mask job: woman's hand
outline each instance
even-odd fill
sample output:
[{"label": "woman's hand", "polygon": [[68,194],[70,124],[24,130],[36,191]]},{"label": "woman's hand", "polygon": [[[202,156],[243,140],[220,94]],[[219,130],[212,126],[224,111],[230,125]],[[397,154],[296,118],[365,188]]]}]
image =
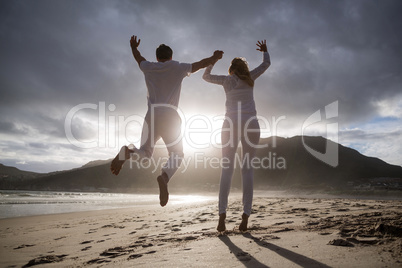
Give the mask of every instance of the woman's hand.
[{"label": "woman's hand", "polygon": [[262,40],[264,41],[258,41],[256,45],[259,47],[255,50],[257,50],[263,52],[267,52],[267,49],[266,40]]}]

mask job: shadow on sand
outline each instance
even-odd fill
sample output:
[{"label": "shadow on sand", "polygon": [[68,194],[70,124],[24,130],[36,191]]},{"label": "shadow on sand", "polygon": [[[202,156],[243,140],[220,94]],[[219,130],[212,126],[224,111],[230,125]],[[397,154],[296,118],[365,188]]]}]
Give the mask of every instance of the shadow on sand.
[{"label": "shadow on sand", "polygon": [[268,249],[283,257],[296,264],[302,267],[312,267],[329,268],[331,267],[327,265],[315,260],[294,252],[284,248],[278,246],[255,237],[252,234],[248,233],[244,233],[243,236],[252,240],[260,246]]},{"label": "shadow on sand", "polygon": [[219,238],[229,249],[242,263],[245,267],[251,267],[249,268],[256,267],[261,267],[261,268],[265,267],[269,267],[260,262],[252,256],[238,247],[232,242],[228,236],[219,236]]},{"label": "shadow on sand", "polygon": [[[278,246],[255,237],[249,233],[244,233],[243,236],[253,241],[261,247],[268,249],[283,257],[292,262],[302,267],[309,267],[331,268],[327,265],[315,260],[294,252],[284,248]],[[244,251],[233,243],[228,236],[220,236],[219,238],[229,249],[238,259],[246,267],[269,267],[256,259],[248,253]]]}]

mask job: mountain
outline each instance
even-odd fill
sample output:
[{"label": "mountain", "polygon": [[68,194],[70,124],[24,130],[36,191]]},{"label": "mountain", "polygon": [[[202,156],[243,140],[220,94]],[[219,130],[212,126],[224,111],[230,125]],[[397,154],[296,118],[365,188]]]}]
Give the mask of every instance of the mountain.
[{"label": "mountain", "polygon": [[110,164],[110,160],[111,162],[110,158],[109,160],[97,160],[91,161],[81,167],[82,168],[80,169],[85,168],[93,167],[106,164]]},{"label": "mountain", "polygon": [[12,187],[17,183],[25,183],[30,180],[32,180],[39,177],[43,175],[43,174],[38,173],[19,170],[18,168],[7,166],[0,164],[0,189],[8,189],[6,188]]},{"label": "mountain", "polygon": [[39,177],[39,176],[43,175],[42,173],[38,173],[26,171],[21,170],[15,167],[7,166],[0,164],[0,178],[14,179],[23,180],[27,180]]},{"label": "mountain", "polygon": [[[269,189],[273,187],[305,189],[326,189],[331,188],[344,189],[381,180],[384,186],[384,180],[397,188],[402,185],[402,167],[389,164],[377,158],[364,156],[355,150],[335,143],[322,137],[306,137],[297,136],[290,138],[272,137],[260,140],[261,149],[257,149],[254,175],[254,189]],[[118,176],[111,174],[110,167],[111,159],[94,161],[84,165],[80,168],[41,175],[33,174],[31,180],[17,180],[12,184],[0,180],[0,189],[50,190],[71,191],[86,191],[141,192],[157,187],[156,178],[160,173],[160,168],[167,157],[166,150],[157,149],[149,162],[127,161]],[[177,192],[182,191],[214,191],[218,189],[221,167],[219,162],[221,158],[221,152],[219,148],[210,148],[210,149],[191,154],[187,153],[181,167],[168,185]],[[328,164],[317,158],[308,151],[306,147],[324,155],[327,149],[337,148],[338,162],[336,166]],[[241,158],[236,158],[235,171],[232,186],[241,189]]]},{"label": "mountain", "polygon": [[[299,186],[305,185],[316,186],[322,185],[334,187],[341,187],[350,184],[364,183],[377,178],[400,178],[402,183],[402,166],[391,165],[377,158],[364,156],[355,150],[335,143],[322,137],[306,137],[296,136],[291,138],[272,137],[262,140],[261,143],[270,145],[266,148],[262,149],[257,152],[257,156],[262,157],[275,154],[277,161],[281,157],[286,160],[286,169],[280,169],[273,167],[267,170],[256,170],[255,177],[257,182],[270,181],[270,184],[284,186],[288,185]],[[306,145],[318,152],[325,153],[327,148],[338,147],[338,165],[334,167],[327,164],[316,158],[306,150]],[[276,146],[272,145],[275,140]]]}]

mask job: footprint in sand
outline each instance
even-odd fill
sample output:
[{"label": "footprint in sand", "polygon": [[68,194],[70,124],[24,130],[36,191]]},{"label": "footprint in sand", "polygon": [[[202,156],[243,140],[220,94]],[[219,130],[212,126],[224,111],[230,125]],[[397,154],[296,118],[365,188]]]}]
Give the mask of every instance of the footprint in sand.
[{"label": "footprint in sand", "polygon": [[340,246],[347,247],[354,247],[354,245],[347,241],[342,239],[335,239],[330,241],[329,240],[328,245]]},{"label": "footprint in sand", "polygon": [[273,226],[281,225],[286,224],[290,224],[295,222],[293,221],[286,221],[284,222],[278,222],[273,224]]},{"label": "footprint in sand", "polygon": [[69,256],[65,254],[62,255],[50,255],[38,257],[31,260],[25,265],[22,267],[28,267],[41,264],[50,263],[60,262],[63,261],[66,256]]},{"label": "footprint in sand", "polygon": [[109,233],[111,234],[106,234],[102,236],[108,237],[107,236],[115,235],[117,233]]},{"label": "footprint in sand", "polygon": [[243,252],[238,252],[236,255],[240,261],[247,262],[245,261],[250,261],[251,259],[250,254],[246,252],[242,251]]},{"label": "footprint in sand", "polygon": [[183,239],[186,241],[195,240],[199,238],[196,236],[188,236]]},{"label": "footprint in sand", "polygon": [[285,232],[292,231],[295,229],[286,227],[278,230],[271,231],[273,232],[271,233],[276,233]]},{"label": "footprint in sand", "polygon": [[84,241],[80,243],[81,245],[86,244],[88,244],[94,241],[92,240],[87,240],[89,241]]},{"label": "footprint in sand", "polygon": [[32,247],[36,245],[34,244],[24,244],[19,246],[15,248],[14,249],[14,250],[23,249],[21,248]]},{"label": "footprint in sand", "polygon": [[110,262],[112,261],[105,258],[97,258],[92,260],[91,260],[86,263],[89,264],[98,264]]},{"label": "footprint in sand", "polygon": [[111,248],[107,250],[106,250],[99,255],[102,256],[109,258],[115,258],[121,256],[126,255],[134,251],[133,249],[120,247],[114,247],[116,248]]},{"label": "footprint in sand", "polygon": [[105,225],[100,228],[114,228],[123,229],[126,227],[121,225],[117,225],[114,223],[106,225]]},{"label": "footprint in sand", "polygon": [[129,260],[139,258],[143,256],[142,254],[133,254],[129,256],[128,259]]}]

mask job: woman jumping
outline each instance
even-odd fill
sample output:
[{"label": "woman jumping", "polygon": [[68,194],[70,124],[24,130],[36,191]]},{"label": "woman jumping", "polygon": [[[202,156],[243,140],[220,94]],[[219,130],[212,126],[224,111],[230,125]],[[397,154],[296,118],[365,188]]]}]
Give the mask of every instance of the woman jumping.
[{"label": "woman jumping", "polygon": [[253,175],[252,160],[255,156],[256,146],[259,142],[260,134],[260,129],[257,117],[253,94],[254,82],[257,78],[267,70],[271,63],[265,40],[257,42],[257,50],[263,52],[263,62],[256,68],[249,72],[248,63],[242,58],[236,58],[232,60],[229,70],[229,75],[211,75],[213,64],[206,68],[202,78],[208,82],[217,84],[223,86],[226,96],[226,112],[221,134],[222,150],[222,156],[225,160],[225,164],[222,168],[220,181],[219,202],[219,223],[217,229],[220,233],[226,230],[225,222],[228,199],[234,169],[235,157],[239,141],[242,143],[242,168],[243,208],[242,221],[239,227],[239,231],[246,231],[249,217],[252,209],[253,189]]}]

